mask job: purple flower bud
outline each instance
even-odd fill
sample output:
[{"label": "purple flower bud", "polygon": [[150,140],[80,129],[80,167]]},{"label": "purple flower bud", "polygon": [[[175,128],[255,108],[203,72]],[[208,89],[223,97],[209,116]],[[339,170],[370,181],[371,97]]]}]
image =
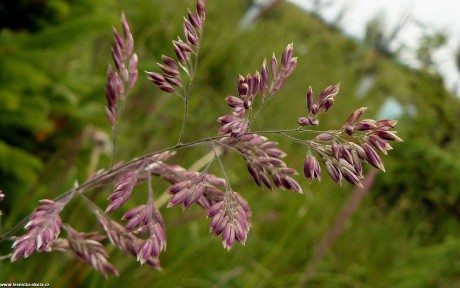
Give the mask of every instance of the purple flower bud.
[{"label": "purple flower bud", "polygon": [[366,131],[375,129],[377,127],[376,124],[377,123],[375,120],[371,119],[365,119],[358,122],[353,125],[354,129],[361,131]]},{"label": "purple flower bud", "polygon": [[179,67],[177,63],[171,58],[165,55],[162,55],[162,59],[164,63],[172,69],[174,70],[178,70]]},{"label": "purple flower bud", "polygon": [[238,122],[237,121],[232,129],[231,136],[235,138],[241,137],[243,135],[247,133],[248,129],[248,125],[247,121],[243,120]]},{"label": "purple flower bud", "polygon": [[197,29],[201,32],[203,31],[202,23],[201,20],[198,16],[194,14],[189,10],[188,11],[188,18],[191,24]]},{"label": "purple flower bud", "polygon": [[238,91],[241,89],[242,85],[246,83],[247,82],[245,78],[240,73],[238,76],[237,83],[237,87]]},{"label": "purple flower bud", "polygon": [[138,76],[138,72],[137,70],[135,71],[134,72],[130,74],[130,77],[128,83],[129,81],[128,85],[129,89],[132,89],[137,81]]},{"label": "purple flower bud", "polygon": [[336,98],[334,97],[338,94],[340,87],[340,83],[337,84],[328,86],[328,87],[323,90],[320,94],[318,98],[318,103],[320,103],[320,107],[321,106],[325,105],[322,103],[329,98]]},{"label": "purple flower bud", "polygon": [[278,169],[279,173],[286,175],[297,175],[298,173],[295,169],[287,167],[282,167]]},{"label": "purple flower bud", "polygon": [[127,21],[126,17],[124,13],[122,13],[122,25],[126,42],[125,41],[126,45],[127,52],[130,56],[132,54],[133,50],[133,39],[132,35],[130,31],[129,25]]},{"label": "purple flower bud", "polygon": [[332,151],[332,156],[337,160],[339,160],[340,155],[342,154],[341,151],[341,145],[340,145],[335,142],[333,142],[331,147]]},{"label": "purple flower bud", "polygon": [[249,163],[248,161],[247,166],[248,171],[253,178],[256,183],[259,187],[262,187],[262,183],[261,181],[260,174],[256,168],[257,167],[250,162]]},{"label": "purple flower bud", "polygon": [[136,53],[135,53],[131,56],[130,61],[128,67],[129,74],[130,73],[134,73],[136,70],[137,72],[138,58]]},{"label": "purple flower bud", "polygon": [[324,100],[320,106],[320,108],[322,108],[324,112],[326,112],[333,106],[334,102],[334,98],[326,98],[328,99]]},{"label": "purple flower bud", "polygon": [[165,75],[165,78],[166,82],[167,82],[173,86],[182,87],[183,87],[183,85],[181,81],[179,79],[168,76]]},{"label": "purple flower bud", "polygon": [[[232,109],[232,114],[237,117],[242,119],[245,114],[246,108],[245,110],[244,106],[239,107],[236,107]],[[244,103],[242,104],[244,105]]]},{"label": "purple flower bud", "polygon": [[260,89],[263,98],[264,98],[266,94],[266,89],[268,88],[269,74],[267,63],[267,61],[268,60],[264,59],[261,70],[261,74]]},{"label": "purple flower bud", "polygon": [[345,123],[344,127],[348,126],[352,126],[364,113],[367,109],[367,107],[363,107],[359,108],[350,114]]},{"label": "purple flower bud", "polygon": [[258,92],[260,87],[261,77],[260,73],[257,70],[256,73],[253,75],[251,83],[251,93],[249,93],[253,96],[251,97],[255,97],[255,94],[256,96]]},{"label": "purple flower bud", "polygon": [[342,174],[340,170],[336,165],[331,162],[327,160],[324,162],[328,173],[333,180],[341,186],[342,176]]},{"label": "purple flower bud", "polygon": [[[184,29],[184,33],[185,37],[188,37],[189,35],[195,38],[196,40],[198,37],[198,36],[195,30],[195,29],[191,23],[184,17],[184,25],[183,23]],[[195,43],[194,45],[196,45]]]},{"label": "purple flower bud", "polygon": [[276,147],[277,146],[277,142],[271,141],[266,141],[268,140],[265,136],[257,135],[253,135],[255,136],[251,139],[250,144],[256,146],[260,146],[260,149],[264,150]]},{"label": "purple flower bud", "polygon": [[275,53],[272,54],[271,63],[271,69],[272,75],[274,79],[277,79],[278,75],[277,66],[278,66],[277,61],[275,54]]},{"label": "purple flower bud", "polygon": [[166,75],[171,77],[174,78],[180,78],[180,72],[176,69],[170,67],[170,66],[158,63],[157,64],[160,68]]},{"label": "purple flower bud", "polygon": [[311,109],[311,113],[316,116],[316,114],[317,116],[320,110],[320,108],[317,104],[313,104]]},{"label": "purple flower bud", "polygon": [[118,45],[114,44],[114,45],[111,49],[112,59],[114,60],[117,70],[119,70],[122,65],[122,62],[125,56],[123,55],[123,51],[121,47]]},{"label": "purple flower bud", "polygon": [[233,96],[229,96],[225,98],[225,100],[230,107],[233,108],[239,107],[243,107],[243,102],[244,102],[241,98]]},{"label": "purple flower bud", "polygon": [[313,155],[309,154],[308,154],[305,159],[304,164],[304,174],[307,181],[311,183],[312,178],[317,178],[320,182],[321,178],[321,169],[319,164],[317,160]]},{"label": "purple flower bud", "polygon": [[206,0],[198,0],[196,6],[198,15],[202,22],[206,21],[205,20],[205,16],[206,10],[205,8],[206,4]]},{"label": "purple flower bud", "polygon": [[180,50],[184,53],[189,53],[193,51],[191,47],[186,43],[181,40],[177,41],[173,41]]},{"label": "purple flower bud", "polygon": [[329,133],[322,133],[318,134],[315,138],[315,141],[322,142],[327,142],[333,140],[333,136]]},{"label": "purple flower bud", "polygon": [[233,245],[235,238],[235,227],[231,224],[228,225],[227,224],[222,234],[222,243],[224,248],[228,250],[230,250]]},{"label": "purple flower bud", "polygon": [[188,194],[189,190],[188,189],[184,189],[179,191],[175,194],[173,196],[168,203],[167,207],[169,208],[172,207],[183,204],[189,196]]},{"label": "purple flower bud", "polygon": [[297,57],[293,57],[295,58],[292,58],[288,64],[288,65],[284,71],[283,69],[283,76],[285,79],[289,77],[295,69],[296,69],[297,65],[298,58]]},{"label": "purple flower bud", "polygon": [[353,166],[355,171],[360,178],[362,175],[363,169],[362,171],[361,159],[360,159],[357,151],[353,149],[352,148],[351,153],[353,161]]},{"label": "purple flower bud", "polygon": [[249,89],[249,85],[247,83],[243,83],[240,85],[238,85],[238,94],[240,97],[244,97],[248,95]]},{"label": "purple flower bud", "polygon": [[[125,47],[125,42],[124,40],[115,28],[113,28],[113,31],[115,40],[115,44],[114,46],[119,48],[121,52]],[[121,57],[121,54],[120,55]]]},{"label": "purple flower bud", "polygon": [[182,51],[178,45],[177,46],[177,41],[173,41],[173,44],[177,58],[180,60],[178,61],[184,65],[185,65],[187,60],[188,60],[188,54]]},{"label": "purple flower bud", "polygon": [[387,130],[391,128],[394,128],[397,124],[397,120],[389,120],[385,119],[387,120],[380,120],[376,122],[376,125],[379,130]]},{"label": "purple flower bud", "polygon": [[158,86],[164,84],[166,80],[165,80],[163,75],[160,74],[155,72],[150,72],[146,71],[144,72],[148,74],[148,77],[152,82]]},{"label": "purple flower bud", "polygon": [[213,185],[223,187],[227,186],[226,185],[226,180],[222,178],[216,176],[212,174],[206,174],[206,176],[205,181],[210,184]]},{"label": "purple flower bud", "polygon": [[222,116],[217,119],[220,125],[225,125],[234,122],[240,121],[240,118],[232,115],[225,115],[223,116]]},{"label": "purple flower bud", "polygon": [[[273,186],[269,178],[265,173],[261,172],[257,174],[259,174],[259,177],[261,181],[265,186],[271,190],[273,190]],[[262,186],[260,185],[259,185],[260,187]]]},{"label": "purple flower bud", "polygon": [[379,130],[375,130],[373,133],[377,136],[385,140],[400,142],[404,141],[399,137],[397,136],[395,131],[389,131]]},{"label": "purple flower bud", "polygon": [[353,150],[357,152],[358,155],[361,160],[365,160],[366,159],[366,155],[363,148],[357,144],[353,142],[348,142],[348,143],[352,148]]},{"label": "purple flower bud", "polygon": [[173,195],[177,193],[182,190],[187,189],[192,185],[191,181],[190,180],[187,180],[183,181],[176,183],[173,185],[168,189],[168,193],[173,194]]},{"label": "purple flower bud", "polygon": [[313,114],[312,109],[314,102],[314,96],[313,91],[311,86],[309,86],[306,96],[306,100],[307,110],[309,114]]},{"label": "purple flower bud", "polygon": [[365,143],[361,145],[366,155],[366,161],[373,166],[385,172],[385,169],[382,161],[380,157],[377,153],[369,144]]},{"label": "purple flower bud", "polygon": [[270,148],[272,149],[268,149],[264,152],[266,152],[268,156],[278,158],[284,158],[287,154],[283,151],[279,149],[275,148]]},{"label": "purple flower bud", "polygon": [[354,130],[353,126],[347,125],[346,124],[343,129],[346,134],[350,136],[353,135],[354,131]]},{"label": "purple flower bud", "polygon": [[291,61],[293,53],[293,43],[289,43],[291,44],[288,44],[284,51],[283,51],[281,59],[281,63],[282,67],[287,67]]},{"label": "purple flower bud", "polygon": [[197,46],[199,43],[198,38],[194,36],[190,33],[188,33],[186,37],[187,41],[192,45]]},{"label": "purple flower bud", "polygon": [[341,153],[341,157],[346,161],[351,164],[353,164],[353,161],[351,153],[351,149],[347,146],[342,146]]},{"label": "purple flower bud", "polygon": [[248,99],[244,100],[243,104],[244,108],[248,110],[249,109],[251,109],[252,105],[252,101],[251,99]]},{"label": "purple flower bud", "polygon": [[209,208],[207,213],[208,217],[214,217],[218,212],[222,210],[224,203],[225,202],[221,201],[216,203]]},{"label": "purple flower bud", "polygon": [[343,176],[346,180],[352,184],[361,188],[363,188],[363,186],[358,176],[354,170],[351,170],[346,167],[341,166],[341,169],[340,169]]},{"label": "purple flower bud", "polygon": [[167,93],[170,93],[171,94],[176,92],[176,88],[175,90],[170,84],[166,83],[165,83],[162,85],[157,86],[163,91]]},{"label": "purple flower bud", "polygon": [[299,184],[296,180],[289,176],[286,176],[281,178],[284,188],[285,188],[289,190],[293,190],[301,194],[303,194],[303,192],[300,185]]},{"label": "purple flower bud", "polygon": [[375,135],[371,134],[369,136],[365,136],[363,139],[373,147],[375,148],[384,154],[387,155],[387,151],[392,149],[391,145],[385,140]]},{"label": "purple flower bud", "polygon": [[305,117],[299,117],[297,121],[300,127],[301,126],[306,126],[310,125],[310,123],[309,118]]},{"label": "purple flower bud", "polygon": [[315,117],[312,117],[308,118],[308,119],[311,125],[318,126],[319,124],[319,120]]},{"label": "purple flower bud", "polygon": [[266,157],[259,157],[259,162],[264,165],[272,165],[276,167],[284,167],[287,165],[281,160],[276,158]]}]

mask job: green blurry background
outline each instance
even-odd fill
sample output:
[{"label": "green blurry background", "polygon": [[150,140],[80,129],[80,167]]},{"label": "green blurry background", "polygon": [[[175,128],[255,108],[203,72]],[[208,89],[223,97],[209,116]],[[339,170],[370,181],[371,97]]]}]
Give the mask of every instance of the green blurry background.
[{"label": "green blurry background", "polygon": [[[444,89],[440,76],[425,70],[414,70],[397,63],[392,55],[382,54],[368,45],[345,37],[335,28],[287,3],[283,3],[263,16],[251,29],[242,31],[237,25],[251,3],[247,0],[209,1],[205,32],[198,71],[191,102],[191,112],[184,141],[215,135],[218,129],[216,118],[228,112],[223,98],[234,93],[237,74],[253,73],[274,50],[279,55],[288,43],[293,42],[298,59],[298,69],[260,117],[256,126],[266,129],[295,128],[297,117],[305,114],[305,93],[309,84],[317,92],[331,84],[341,82],[341,91],[332,110],[320,120],[325,129],[340,127],[350,112],[361,106],[369,107],[367,117],[376,117],[387,99],[397,100],[403,107],[397,130],[405,142],[393,145],[395,149],[384,160],[387,172],[377,174],[375,185],[346,225],[346,229],[319,264],[310,282],[311,287],[460,287],[460,152],[459,133],[460,101]],[[36,207],[39,199],[56,197],[71,187],[76,179],[83,182],[89,174],[88,165],[99,152],[98,139],[103,135],[110,137],[110,128],[104,112],[105,100],[104,91],[107,65],[111,60],[112,26],[119,28],[121,11],[125,11],[131,26],[139,59],[139,70],[156,70],[155,63],[164,54],[173,55],[171,40],[182,33],[182,18],[195,1],[87,0],[21,0],[0,2],[0,187],[7,195],[1,205],[3,231],[7,231]],[[162,209],[168,236],[168,249],[161,257],[163,272],[139,266],[135,259],[109,247],[111,261],[122,275],[107,280],[84,263],[60,252],[36,254],[25,260],[14,263],[4,260],[0,262],[0,282],[47,282],[56,287],[296,287],[306,272],[318,243],[335,222],[335,218],[353,190],[347,183],[341,189],[325,177],[322,183],[309,185],[299,177],[305,194],[300,196],[292,192],[259,190],[246,171],[244,162],[229,154],[223,158],[234,190],[240,192],[249,202],[253,211],[252,226],[246,246],[237,245],[229,252],[223,249],[219,239],[210,237],[205,212],[195,207],[183,212],[179,209]],[[158,91],[141,72],[138,84],[129,99],[120,128],[116,160],[125,160],[174,144],[179,133],[183,107],[181,100]],[[63,219],[82,231],[90,231],[98,227],[94,218],[81,200],[75,199],[63,212]],[[283,139],[274,139],[288,152],[288,164],[301,170],[306,149]],[[188,167],[208,152],[202,147],[179,152],[171,161]],[[144,202],[147,194],[146,187],[140,186],[128,208]],[[89,195],[104,208],[110,188]],[[110,153],[103,152],[97,164],[101,168],[110,165]],[[9,254],[12,242],[0,243],[1,255]],[[373,79],[369,89],[360,93],[364,79]],[[155,190],[161,193],[167,186],[154,179]]]}]

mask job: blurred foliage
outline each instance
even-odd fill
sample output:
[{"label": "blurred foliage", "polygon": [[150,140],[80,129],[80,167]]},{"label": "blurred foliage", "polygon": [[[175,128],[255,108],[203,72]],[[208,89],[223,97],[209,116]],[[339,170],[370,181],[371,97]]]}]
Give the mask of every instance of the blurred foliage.
[{"label": "blurred foliage", "polygon": [[400,16],[397,23],[392,26],[388,26],[386,18],[384,14],[380,13],[372,19],[368,21],[366,25],[365,30],[364,42],[371,47],[380,53],[388,57],[392,57],[396,56],[400,53],[403,47],[400,43],[398,47],[392,47],[395,45],[395,41],[399,35],[401,31],[406,25],[409,21],[411,17],[407,13]]},{"label": "blurred foliage", "polygon": [[[13,18],[2,17],[4,27],[0,32],[0,128],[1,149],[0,158],[0,181],[4,190],[15,191],[23,191],[35,184],[39,174],[44,168],[43,163],[49,160],[54,151],[58,150],[77,134],[88,121],[97,120],[93,117],[100,109],[93,99],[100,97],[104,78],[101,69],[95,70],[97,51],[101,38],[101,31],[107,32],[115,19],[100,13],[105,5],[103,1],[98,2],[99,8],[91,1],[12,1],[5,3],[1,11]],[[30,15],[32,23],[21,22],[22,27],[15,27],[13,22],[20,19],[14,17],[14,10],[21,14]],[[57,9],[55,17],[49,17],[48,13],[50,9]],[[14,32],[8,28],[22,29]],[[102,45],[109,47],[105,40]],[[38,30],[32,33],[26,30]]]},{"label": "blurred foliage", "polygon": [[433,53],[438,49],[443,46],[447,43],[447,37],[445,33],[441,32],[436,33],[428,34],[423,35],[420,41],[419,47],[417,49],[416,54],[417,58],[421,63],[424,70],[434,69]]},{"label": "blurred foliage", "polygon": [[[256,128],[296,128],[296,118],[306,113],[304,102],[307,86],[311,85],[316,92],[333,83],[341,82],[341,91],[333,109],[320,121],[325,129],[340,127],[351,111],[360,106],[368,106],[367,116],[371,118],[378,114],[381,104],[390,96],[398,100],[406,113],[401,116],[398,131],[405,142],[397,144],[384,160],[388,173],[379,173],[371,192],[347,226],[347,230],[328,253],[311,282],[311,287],[456,287],[459,282],[459,178],[460,128],[457,124],[460,113],[460,101],[445,90],[439,76],[416,71],[396,63],[379,50],[343,37],[339,32],[287,3],[269,12],[251,30],[238,30],[238,23],[251,2],[247,0],[209,1],[206,28],[198,72],[190,105],[191,113],[184,141],[215,134],[218,129],[215,119],[228,111],[223,97],[234,93],[238,74],[246,74],[260,68],[263,58],[271,56],[272,51],[279,55],[287,43],[293,42],[299,61],[297,70],[280,93],[261,115]],[[139,70],[154,70],[154,64],[163,54],[174,55],[169,41],[181,33],[182,17],[194,1],[127,0],[75,1],[40,1],[45,8],[30,14],[31,18],[18,27],[3,24],[0,39],[0,186],[6,193],[4,228],[9,228],[34,208],[38,199],[55,197],[72,186],[75,179],[82,181],[88,176],[87,166],[97,147],[89,141],[94,130],[110,131],[104,112],[105,99],[103,93],[107,63],[110,62],[111,26],[119,27],[119,14],[124,9],[131,24],[139,57]],[[296,287],[307,268],[316,245],[331,225],[351,190],[349,185],[339,188],[328,180],[308,186],[304,183],[304,197],[281,191],[259,191],[246,172],[244,164],[230,154],[223,157],[234,190],[243,193],[253,209],[253,226],[246,246],[235,246],[230,253],[222,249],[220,241],[209,236],[205,212],[195,207],[183,213],[177,209],[162,209],[168,233],[168,251],[161,256],[164,271],[158,272],[138,265],[134,259],[110,248],[111,260],[120,271],[121,277],[106,280],[84,263],[59,253],[42,253],[16,263],[0,262],[0,281],[29,282],[48,282],[54,287],[122,287],[154,285],[158,287]],[[175,143],[183,110],[181,101],[157,91],[141,73],[138,85],[129,99],[120,128],[116,160],[128,159]],[[82,201],[77,200],[63,211],[63,219],[83,231],[94,230],[97,224]],[[172,161],[188,167],[207,152],[199,147],[178,153]],[[301,167],[306,151],[294,144],[278,138],[289,154],[291,167]],[[375,79],[363,95],[357,95],[360,82],[370,75]],[[89,193],[102,207],[106,204],[107,190]],[[132,196],[139,204],[147,198],[142,185]],[[100,168],[110,164],[109,155],[100,158]],[[2,254],[7,254],[11,243],[3,242],[0,246]],[[164,191],[166,185],[155,180],[155,191]]]}]

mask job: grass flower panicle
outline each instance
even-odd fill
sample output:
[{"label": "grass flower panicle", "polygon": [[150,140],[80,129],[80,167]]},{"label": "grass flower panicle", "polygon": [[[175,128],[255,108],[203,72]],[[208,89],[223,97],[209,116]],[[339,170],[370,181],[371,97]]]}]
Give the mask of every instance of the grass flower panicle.
[{"label": "grass flower panicle", "polygon": [[[303,175],[310,184],[314,179],[321,181],[324,169],[333,181],[340,185],[344,180],[358,187],[363,187],[364,165],[368,164],[385,172],[384,165],[379,153],[386,155],[392,148],[389,143],[403,141],[394,130],[397,120],[385,120],[361,119],[367,108],[361,107],[352,112],[339,129],[321,130],[318,115],[329,112],[334,105],[341,84],[329,85],[316,98],[312,88],[308,87],[305,99],[306,114],[297,118],[298,127],[281,130],[265,130],[255,131],[253,127],[263,109],[285,84],[298,65],[293,43],[287,45],[279,58],[273,53],[271,58],[263,60],[260,70],[245,76],[239,75],[236,84],[236,94],[224,98],[230,111],[218,118],[219,129],[217,135],[183,143],[189,111],[189,102],[197,69],[200,47],[205,29],[206,0],[197,0],[195,12],[189,10],[183,20],[183,38],[172,41],[175,57],[162,55],[156,72],[146,71],[147,77],[158,88],[168,94],[175,94],[184,101],[184,111],[180,133],[176,144],[124,162],[117,163],[91,174],[86,181],[53,200],[43,199],[40,204],[18,227],[28,230],[24,235],[15,238],[18,228],[12,228],[0,241],[14,240],[10,261],[16,261],[28,257],[35,252],[65,251],[73,253],[107,278],[108,274],[119,275],[116,269],[108,260],[108,253],[101,242],[106,239],[114,246],[125,253],[132,256],[139,262],[160,270],[160,258],[167,245],[166,226],[161,211],[166,203],[168,207],[182,206],[183,210],[195,205],[204,209],[210,219],[209,229],[212,234],[221,238],[224,249],[230,250],[236,242],[246,244],[251,226],[251,210],[247,201],[238,193],[233,191],[224,163],[226,155],[230,153],[238,155],[245,161],[249,174],[260,188],[291,190],[302,194],[302,186],[297,178],[298,172],[287,163],[288,155],[277,142],[270,139],[273,135],[298,143],[306,153],[303,163]],[[135,86],[138,76],[137,68],[139,60],[134,50],[134,40],[126,17],[122,13],[121,22],[123,33],[114,30],[114,43],[111,50],[114,66],[109,65],[105,90],[107,102],[106,111],[113,133],[113,144],[116,144],[116,126],[128,95]],[[82,198],[98,220],[100,232],[90,233],[79,232],[61,220],[60,213],[74,196]],[[210,147],[210,152],[189,169],[172,162],[173,156],[181,150],[197,147]],[[84,196],[90,190],[111,187],[105,214],[94,200]],[[131,197],[135,190],[141,190],[140,183],[148,183],[148,201],[140,204]],[[154,199],[154,188],[157,181],[165,181],[168,186],[165,192]],[[68,232],[66,237],[60,237],[61,226]],[[124,209],[121,221],[113,218]],[[209,169],[217,163],[221,172]],[[0,202],[5,196],[0,189]]]}]

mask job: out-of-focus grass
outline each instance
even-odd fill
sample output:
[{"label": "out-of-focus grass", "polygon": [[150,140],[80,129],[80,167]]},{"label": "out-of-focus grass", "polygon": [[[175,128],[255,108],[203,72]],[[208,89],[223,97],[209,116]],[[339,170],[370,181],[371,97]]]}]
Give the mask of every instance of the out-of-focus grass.
[{"label": "out-of-focus grass", "polygon": [[[251,30],[241,31],[237,25],[248,5],[248,1],[208,1],[208,13],[198,73],[191,100],[191,112],[184,141],[215,134],[219,128],[215,119],[228,111],[223,98],[236,92],[235,85],[238,74],[248,74],[259,68],[264,57],[270,57],[273,50],[279,56],[286,45],[292,41],[299,59],[297,70],[259,118],[255,129],[295,128],[297,117],[305,114],[305,94],[309,84],[317,93],[330,84],[341,82],[341,91],[332,110],[319,120],[325,129],[340,127],[350,112],[361,106],[369,106],[368,117],[374,116],[387,96],[391,95],[406,105],[413,105],[421,113],[428,113],[425,122],[434,121],[434,113],[424,99],[434,97],[458,107],[458,103],[448,95],[432,95],[432,91],[420,87],[438,87],[434,91],[440,91],[441,84],[431,77],[420,75],[370,51],[287,3],[281,5],[263,18]],[[15,263],[0,262],[0,280],[18,282],[49,282],[52,287],[120,287],[143,286],[166,287],[296,287],[306,271],[317,243],[334,222],[335,217],[351,191],[350,184],[340,188],[325,177],[322,183],[309,185],[303,182],[304,196],[284,191],[260,191],[249,177],[244,164],[234,155],[228,154],[223,157],[234,190],[240,192],[251,204],[253,225],[246,246],[236,245],[230,253],[223,249],[219,239],[210,237],[205,212],[195,207],[183,212],[178,209],[162,209],[168,236],[168,250],[161,255],[162,273],[140,266],[135,260],[110,247],[110,260],[119,269],[120,277],[106,280],[84,263],[60,253],[34,255],[29,259]],[[347,224],[345,232],[320,264],[311,283],[313,287],[427,287],[434,283],[444,284],[457,278],[454,268],[431,270],[425,257],[435,257],[440,264],[450,253],[458,254],[458,240],[447,232],[458,230],[459,224],[448,218],[454,229],[446,231],[442,240],[427,246],[424,226],[429,220],[408,215],[404,202],[396,202],[392,208],[380,203],[388,191],[380,191],[378,184]],[[130,97],[120,127],[117,160],[124,160],[176,143],[183,108],[180,99],[158,92],[141,72],[138,86]],[[192,7],[195,1],[143,1],[131,0],[111,6],[103,12],[116,19],[121,10],[125,10],[132,27],[139,56],[139,70],[155,70],[154,63],[164,54],[174,54],[169,41],[181,33],[181,20],[188,7]],[[63,218],[83,231],[93,230],[98,225],[83,203],[77,200],[63,212]],[[97,47],[105,48],[84,52],[83,63],[94,63],[93,71],[105,72],[106,63],[110,61],[109,44],[110,29],[106,30]],[[74,167],[67,173],[58,190],[68,189],[76,178],[84,180],[91,147],[84,146]],[[30,195],[18,213],[24,215],[33,209],[40,198],[52,198],[58,194],[49,195],[47,189],[57,179],[50,179]],[[301,169],[306,150],[281,138],[275,139],[282,143],[289,155],[288,165]],[[179,153],[170,161],[188,167],[207,152],[204,148],[193,148]],[[356,90],[360,79],[371,70],[376,76],[376,83],[366,96],[357,99]],[[97,102],[100,107],[100,117],[96,119],[97,125],[109,132],[103,111],[104,99],[101,87]],[[133,199],[141,203],[146,200],[147,190],[142,186],[134,192]],[[104,208],[109,190],[98,192],[93,198]],[[401,121],[400,128],[410,136],[413,119],[407,118],[407,122]],[[154,179],[155,192],[159,195],[167,186]],[[391,159],[390,151],[388,171],[398,166],[398,159]],[[377,176],[377,183],[388,176],[382,173]],[[100,166],[110,165],[105,155]],[[8,227],[18,220],[7,218]],[[404,149],[404,143],[394,145],[395,149]],[[8,251],[6,243],[2,243],[2,251]],[[452,155],[459,155],[453,148]]]}]

